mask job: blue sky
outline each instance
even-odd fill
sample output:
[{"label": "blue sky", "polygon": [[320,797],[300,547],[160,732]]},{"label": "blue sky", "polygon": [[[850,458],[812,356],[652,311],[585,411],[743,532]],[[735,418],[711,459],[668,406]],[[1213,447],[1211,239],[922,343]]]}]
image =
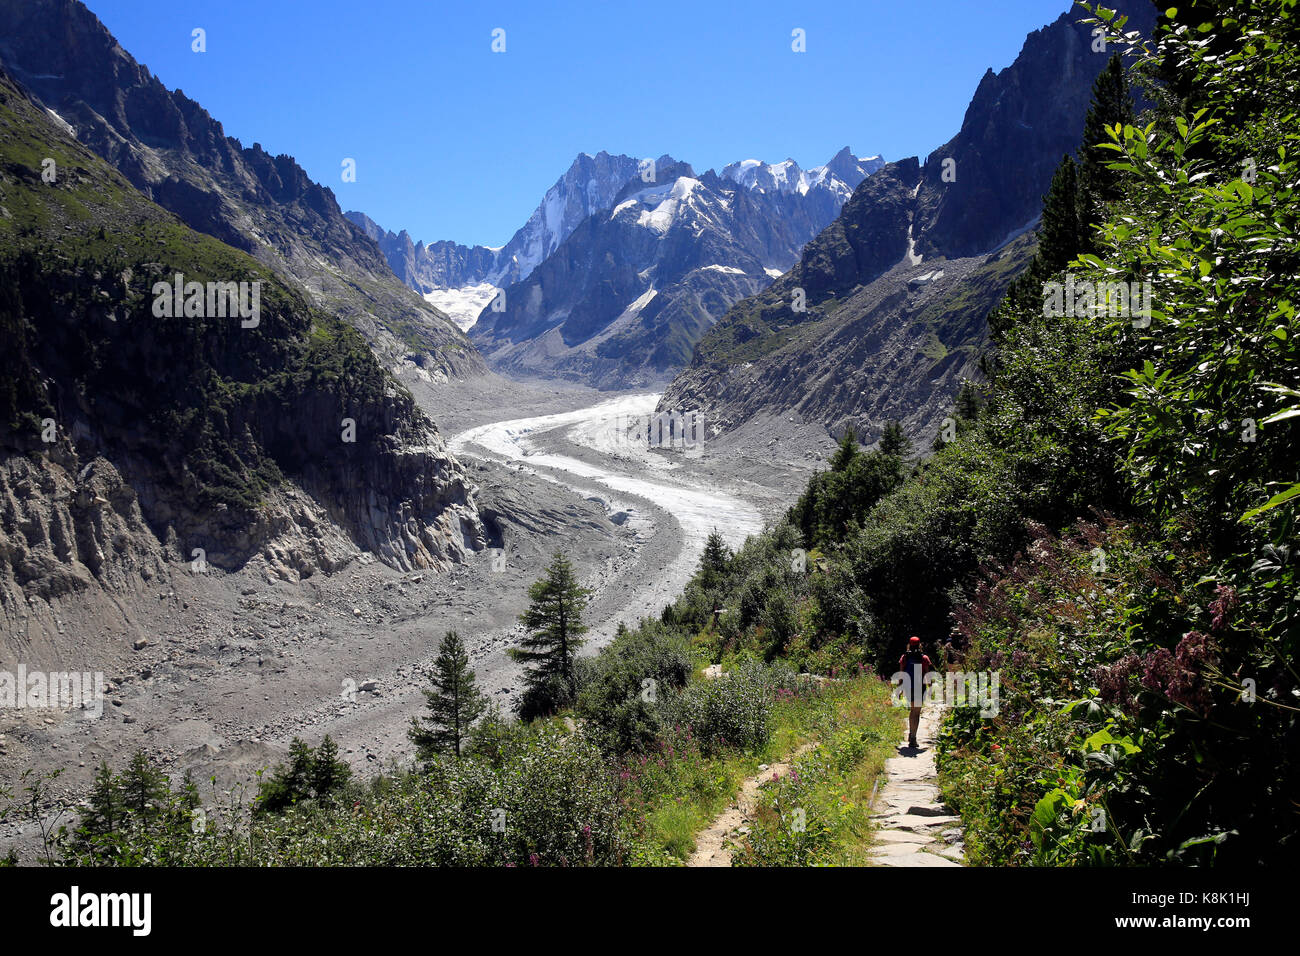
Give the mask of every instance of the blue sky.
[{"label": "blue sky", "polygon": [[[296,158],[314,179],[332,187],[344,209],[361,209],[386,228],[408,230],[415,239],[503,245],[579,152],[620,152],[639,157],[668,153],[701,171],[745,158],[819,165],[847,144],[859,155],[923,156],[957,132],[969,99],[986,68],[1001,69],[1013,62],[1027,32],[1049,23],[1070,6],[1067,0],[823,0],[802,6],[781,2],[497,2],[456,3],[416,0],[84,0],[122,45],[170,88],[181,88],[224,124],[226,134]],[[207,53],[191,51],[191,30],[206,30]],[[343,158],[356,159],[356,183],[341,181]],[[791,32],[805,30],[807,53],[791,51]],[[491,52],[493,29],[505,29],[505,53]]]}]

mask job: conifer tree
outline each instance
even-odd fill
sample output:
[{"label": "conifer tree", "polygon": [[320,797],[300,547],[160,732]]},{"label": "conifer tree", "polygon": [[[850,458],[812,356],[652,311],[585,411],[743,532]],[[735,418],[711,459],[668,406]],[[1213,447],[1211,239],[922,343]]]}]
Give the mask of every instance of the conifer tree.
[{"label": "conifer tree", "polygon": [[451,753],[459,758],[471,727],[487,709],[488,701],[478,688],[467,650],[456,631],[447,631],[439,646],[439,650],[430,679],[432,688],[423,691],[426,700],[427,714],[424,720],[414,717],[408,736],[417,749],[417,756],[422,761],[429,761],[439,754]]},{"label": "conifer tree", "polygon": [[1118,124],[1133,124],[1135,116],[1126,70],[1119,54],[1115,54],[1094,82],[1091,105],[1086,116],[1081,146],[1077,180],[1077,217],[1081,226],[1080,251],[1095,251],[1092,230],[1105,219],[1105,204],[1115,200],[1120,196],[1119,175],[1105,165],[1118,157],[1112,150],[1098,149],[1098,144],[1111,142],[1107,130]]},{"label": "conifer tree", "polygon": [[1078,213],[1078,193],[1077,168],[1073,159],[1067,155],[1063,158],[1056,171],[1044,200],[1035,269],[1041,280],[1062,271],[1080,250],[1081,229]]},{"label": "conifer tree", "polygon": [[301,801],[313,798],[322,803],[327,802],[333,793],[343,788],[351,777],[351,768],[343,761],[338,759],[338,745],[327,735],[318,748],[314,749],[295,736],[289,747],[290,762],[277,766],[271,776],[260,783],[255,812],[280,812]]},{"label": "conifer tree", "polygon": [[955,404],[955,410],[958,417],[963,421],[972,422],[978,419],[982,406],[981,398],[978,390],[971,382],[965,381],[959,391]]},{"label": "conifer tree", "polygon": [[338,745],[327,734],[317,749],[311,761],[310,780],[311,791],[319,801],[327,801],[332,794],[346,785],[351,776],[351,768],[344,762],[338,759]]},{"label": "conifer tree", "polygon": [[706,541],[701,558],[700,567],[701,584],[707,589],[716,588],[724,578],[731,555],[720,533],[716,529],[711,532]]},{"label": "conifer tree", "polygon": [[880,450],[883,454],[901,458],[906,456],[911,451],[911,443],[903,429],[900,422],[891,419],[885,424],[880,441]]},{"label": "conifer tree", "polygon": [[557,552],[544,577],[529,588],[530,606],[519,618],[528,632],[518,647],[509,649],[511,658],[526,665],[525,681],[528,693],[526,702],[521,705],[521,715],[552,712],[564,703],[572,701],[576,695],[576,682],[573,665],[577,650],[584,644],[581,636],[587,629],[581,621],[589,591],[579,586],[571,564],[562,553]]},{"label": "conifer tree", "polygon": [[92,838],[109,834],[117,830],[122,821],[123,813],[122,798],[118,783],[105,760],[96,773],[94,782],[86,810],[82,813],[80,832],[83,838]]},{"label": "conifer tree", "polygon": [[847,470],[859,453],[859,448],[856,433],[852,426],[849,426],[840,441],[837,449],[830,461],[830,471],[835,472],[842,472]]},{"label": "conifer tree", "polygon": [[168,804],[170,796],[170,785],[166,775],[155,766],[143,750],[138,750],[133,756],[127,768],[120,777],[119,786],[124,808],[136,818],[137,825],[147,829]]}]

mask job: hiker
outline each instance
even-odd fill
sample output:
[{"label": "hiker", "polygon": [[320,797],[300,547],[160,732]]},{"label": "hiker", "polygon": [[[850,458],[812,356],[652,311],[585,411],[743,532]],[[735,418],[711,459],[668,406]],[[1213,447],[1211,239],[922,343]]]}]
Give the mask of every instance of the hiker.
[{"label": "hiker", "polygon": [[907,675],[910,698],[909,727],[909,747],[918,748],[917,734],[925,691],[924,677],[932,667],[930,658],[922,652],[920,637],[913,636],[909,638],[906,652],[900,657],[899,671]]}]

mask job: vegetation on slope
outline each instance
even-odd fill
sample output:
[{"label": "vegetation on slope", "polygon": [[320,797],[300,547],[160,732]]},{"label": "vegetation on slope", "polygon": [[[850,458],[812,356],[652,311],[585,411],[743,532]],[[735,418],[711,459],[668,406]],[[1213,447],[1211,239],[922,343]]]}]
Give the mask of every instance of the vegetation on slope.
[{"label": "vegetation on slope", "polygon": [[[251,521],[269,489],[310,464],[323,474],[354,456],[372,455],[393,437],[423,445],[427,422],[407,393],[386,376],[357,331],[313,307],[251,257],[187,227],[137,192],[120,175],[76,141],[60,133],[7,78],[0,76],[0,325],[8,347],[0,360],[0,450],[41,451],[44,418],[54,419],[60,441],[69,437],[75,420],[88,425],[98,449],[125,463],[128,476],[176,496],[176,507],[206,514],[225,508],[234,520]],[[173,283],[178,273],[188,282],[260,282],[260,313],[254,323],[239,316],[158,318],[154,315],[154,283]],[[339,441],[344,417],[357,422],[355,444]]]}]

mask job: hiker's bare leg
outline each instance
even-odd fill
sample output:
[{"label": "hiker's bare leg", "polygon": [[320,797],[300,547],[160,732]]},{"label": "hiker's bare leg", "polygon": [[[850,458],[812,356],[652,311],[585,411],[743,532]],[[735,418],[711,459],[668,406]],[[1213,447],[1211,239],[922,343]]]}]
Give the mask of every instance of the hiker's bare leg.
[{"label": "hiker's bare leg", "polygon": [[915,706],[910,708],[909,719],[909,743],[912,747],[917,745],[917,735],[922,707]]}]

